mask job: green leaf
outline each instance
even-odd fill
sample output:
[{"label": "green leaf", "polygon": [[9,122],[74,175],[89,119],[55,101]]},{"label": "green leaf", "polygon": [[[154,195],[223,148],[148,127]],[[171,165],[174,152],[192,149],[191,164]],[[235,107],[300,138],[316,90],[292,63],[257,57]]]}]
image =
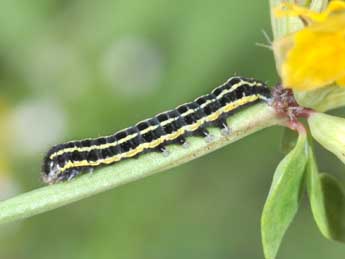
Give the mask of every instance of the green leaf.
[{"label": "green leaf", "polygon": [[280,162],[274,174],[272,185],[264,207],[261,222],[262,242],[266,259],[275,259],[283,237],[288,227],[295,215],[298,209],[303,183],[305,168],[307,161],[307,145],[306,136],[304,133],[300,133],[297,143],[293,150]]},{"label": "green leaf", "polygon": [[309,116],[308,121],[310,128],[311,133],[314,139],[315,139],[325,148],[329,151],[336,155],[344,164],[345,162],[345,119],[338,117],[329,115],[322,113],[318,113],[316,112]]},{"label": "green leaf", "polygon": [[345,242],[345,194],[342,186],[337,179],[328,174],[319,174],[317,166],[312,150],[310,148],[307,172],[307,189],[313,215],[316,223],[322,234],[328,239],[343,242]]},{"label": "green leaf", "polygon": [[325,198],[325,207],[330,228],[333,231],[332,234],[333,239],[338,241],[345,242],[345,198],[344,189],[338,180],[330,175],[323,173],[320,177],[322,188]]},{"label": "green leaf", "polygon": [[282,152],[286,154],[292,150],[295,146],[297,141],[297,138],[298,136],[296,132],[288,128],[284,128],[284,129],[281,142],[281,148]]}]

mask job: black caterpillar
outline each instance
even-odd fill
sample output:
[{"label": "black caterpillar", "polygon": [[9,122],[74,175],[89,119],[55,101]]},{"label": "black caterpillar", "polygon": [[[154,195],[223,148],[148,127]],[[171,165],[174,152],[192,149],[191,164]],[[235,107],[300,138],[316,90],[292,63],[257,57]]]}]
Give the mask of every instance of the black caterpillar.
[{"label": "black caterpillar", "polygon": [[139,122],[134,126],[120,131],[110,136],[88,139],[77,141],[73,141],[57,145],[49,150],[44,160],[42,168],[42,177],[44,182],[50,184],[62,181],[70,180],[78,175],[96,167],[102,166],[114,163],[124,159],[130,158],[149,151],[155,151],[166,152],[165,146],[169,144],[184,144],[187,136],[208,136],[207,127],[218,127],[222,129],[225,134],[230,132],[225,119],[239,109],[252,104],[262,101],[268,101],[271,97],[271,92],[265,83],[258,80],[235,76],[229,79],[226,83],[216,88],[210,93],[197,98],[191,102],[183,104],[174,109],[159,114],[149,119]]}]

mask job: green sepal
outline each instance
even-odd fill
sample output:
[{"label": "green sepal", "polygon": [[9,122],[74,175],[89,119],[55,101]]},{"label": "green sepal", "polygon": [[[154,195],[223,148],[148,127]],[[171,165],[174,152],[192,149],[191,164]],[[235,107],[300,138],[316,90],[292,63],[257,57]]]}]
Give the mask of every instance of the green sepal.
[{"label": "green sepal", "polygon": [[278,17],[280,18],[275,17],[273,11],[275,7],[284,2],[287,2],[294,3],[294,0],[270,0],[271,18],[272,29],[274,38],[274,40],[280,39],[290,33],[297,31],[302,28],[303,28],[303,24],[301,20],[299,18],[293,17]]},{"label": "green sepal", "polygon": [[[271,17],[272,29],[275,40],[279,39],[291,33],[299,30],[303,28],[304,26],[303,22],[297,17],[283,17],[276,18],[272,12],[272,10],[280,4],[284,2],[284,3],[289,2],[294,4],[297,2],[294,0],[270,0]],[[304,1],[300,1],[299,5],[310,9],[314,11],[321,11],[325,9],[328,4],[329,0],[306,0]]]},{"label": "green sepal", "polygon": [[299,105],[304,107],[308,107],[320,112],[326,111],[334,109],[345,106],[345,88],[334,85],[321,88],[310,91],[302,92],[294,92],[295,97]]},{"label": "green sepal", "polygon": [[297,143],[293,150],[280,162],[274,174],[273,181],[262,213],[261,224],[262,240],[265,258],[268,259],[273,259],[275,258],[284,235],[287,229],[294,217],[298,209],[303,185],[305,168],[307,163],[308,153],[307,142],[305,133],[300,133],[298,139]]}]

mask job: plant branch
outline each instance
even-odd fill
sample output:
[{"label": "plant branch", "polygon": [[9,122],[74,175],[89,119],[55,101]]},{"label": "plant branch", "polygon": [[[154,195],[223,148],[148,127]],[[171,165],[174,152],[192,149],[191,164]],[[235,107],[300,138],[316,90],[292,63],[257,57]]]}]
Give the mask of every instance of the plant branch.
[{"label": "plant branch", "polygon": [[281,124],[283,119],[278,118],[272,108],[266,104],[261,103],[248,108],[232,116],[227,120],[231,128],[231,134],[226,136],[222,135],[219,129],[211,128],[210,132],[214,137],[214,141],[207,143],[203,138],[192,137],[188,138],[189,147],[187,148],[175,145],[171,145],[167,147],[170,154],[166,157],[159,153],[149,153],[141,156],[137,159],[130,159],[122,161],[113,165],[98,169],[92,174],[88,174],[78,177],[72,181],[43,187],[17,196],[13,198],[0,202],[0,224],[26,218],[41,213],[63,206],[93,195],[110,189],[176,166],[190,161],[215,150],[240,139],[261,129],[274,125]]}]

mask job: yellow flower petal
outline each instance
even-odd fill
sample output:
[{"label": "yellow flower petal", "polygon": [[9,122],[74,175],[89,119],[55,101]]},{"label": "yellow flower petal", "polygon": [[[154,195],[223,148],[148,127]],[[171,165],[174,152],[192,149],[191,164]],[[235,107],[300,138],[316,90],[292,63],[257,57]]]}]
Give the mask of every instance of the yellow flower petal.
[{"label": "yellow flower petal", "polygon": [[314,32],[308,28],[297,33],[295,37],[295,46],[288,52],[287,57],[282,67],[282,75],[283,85],[299,90],[308,90],[322,87],[342,78],[345,76],[345,34],[334,32]]},{"label": "yellow flower petal", "polygon": [[274,9],[274,13],[276,17],[297,16],[302,17],[304,20],[312,22],[322,22],[326,20],[331,14],[336,13],[339,11],[344,11],[345,9],[345,2],[341,1],[332,1],[328,6],[326,10],[325,10],[321,13],[315,12],[306,8],[290,3],[282,3],[279,5]]},{"label": "yellow flower petal", "polygon": [[336,82],[340,85],[345,86],[345,2],[339,1],[333,1],[324,12],[320,13],[313,12],[307,9],[291,4],[286,3],[281,6],[288,8],[274,11],[280,16],[288,15],[299,16],[312,23],[303,29],[293,34],[293,46],[287,52],[280,68],[283,85],[287,87],[302,91],[306,91],[322,87],[330,84]]},{"label": "yellow flower petal", "polygon": [[317,13],[305,8],[296,5],[291,3],[281,3],[281,4],[277,6],[274,10],[274,12],[275,16],[279,18],[280,17],[292,16],[301,17],[305,20],[310,21],[321,21],[325,19],[324,15]]}]

